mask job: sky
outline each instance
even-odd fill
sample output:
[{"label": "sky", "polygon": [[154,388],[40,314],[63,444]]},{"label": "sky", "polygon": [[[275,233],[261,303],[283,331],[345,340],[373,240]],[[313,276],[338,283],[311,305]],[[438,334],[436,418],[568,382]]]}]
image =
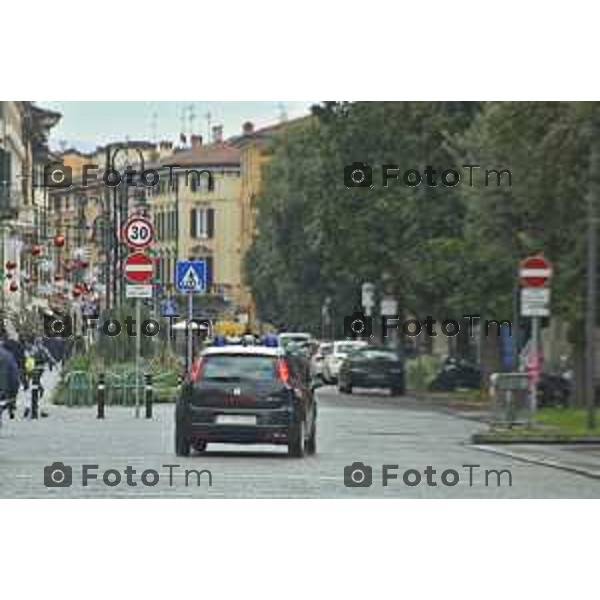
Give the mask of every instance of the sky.
[{"label": "sky", "polygon": [[57,126],[51,132],[50,147],[54,150],[73,147],[86,152],[92,151],[99,145],[128,139],[157,141],[164,140],[177,141],[183,125],[186,135],[192,130],[207,139],[209,126],[207,114],[210,113],[210,125],[223,124],[225,138],[241,133],[242,124],[246,121],[251,121],[258,127],[274,124],[280,121],[284,112],[288,119],[304,116],[317,101],[263,101],[243,102],[233,101],[225,102],[179,101],[160,102],[120,101],[36,101],[39,106],[58,111],[63,115]]}]

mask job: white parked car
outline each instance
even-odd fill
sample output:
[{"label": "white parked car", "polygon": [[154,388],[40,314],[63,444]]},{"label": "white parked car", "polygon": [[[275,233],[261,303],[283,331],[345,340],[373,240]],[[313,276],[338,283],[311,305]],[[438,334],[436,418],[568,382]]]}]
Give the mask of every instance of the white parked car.
[{"label": "white parked car", "polygon": [[331,384],[336,383],[341,364],[350,353],[358,349],[368,346],[368,342],[359,340],[346,340],[342,341],[337,341],[333,342],[332,352],[325,357],[323,364],[323,378],[325,382]]},{"label": "white parked car", "polygon": [[302,343],[311,342],[312,338],[311,334],[302,332],[286,332],[278,334],[278,338],[279,344],[282,348],[286,349],[289,344],[298,343]]},{"label": "white parked car", "polygon": [[325,358],[333,351],[333,342],[320,342],[316,352],[311,359],[311,372],[313,377],[317,379],[323,379],[323,371]]}]

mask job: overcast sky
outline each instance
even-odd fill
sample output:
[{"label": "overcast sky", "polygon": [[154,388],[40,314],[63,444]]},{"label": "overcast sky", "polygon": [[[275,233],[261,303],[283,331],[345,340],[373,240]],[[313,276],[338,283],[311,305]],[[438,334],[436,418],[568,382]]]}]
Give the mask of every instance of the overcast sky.
[{"label": "overcast sky", "polygon": [[[80,102],[38,101],[37,105],[59,111],[63,116],[59,123],[52,131],[50,142],[52,149],[60,150],[61,143],[85,151],[90,151],[107,142],[122,141],[128,138],[132,140],[178,140],[182,125],[186,134],[192,129],[206,138],[209,128],[207,113],[210,113],[211,125],[220,124],[224,125],[224,136],[228,137],[239,133],[243,122],[252,121],[258,127],[279,122],[283,112],[291,119],[308,113],[311,105],[317,101],[300,101],[282,102],[277,100],[254,102],[219,102],[183,101],[179,102],[99,101]],[[182,122],[182,113],[186,116]],[[194,117],[190,122],[190,114]]]}]

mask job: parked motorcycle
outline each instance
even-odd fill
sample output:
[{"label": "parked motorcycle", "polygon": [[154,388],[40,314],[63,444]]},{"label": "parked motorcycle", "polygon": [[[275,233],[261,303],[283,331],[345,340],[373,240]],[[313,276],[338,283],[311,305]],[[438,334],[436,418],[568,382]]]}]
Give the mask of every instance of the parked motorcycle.
[{"label": "parked motorcycle", "polygon": [[439,372],[429,386],[430,391],[453,391],[460,388],[473,389],[478,389],[481,385],[481,370],[476,364],[464,359],[459,359],[452,357],[448,357],[444,361]]}]

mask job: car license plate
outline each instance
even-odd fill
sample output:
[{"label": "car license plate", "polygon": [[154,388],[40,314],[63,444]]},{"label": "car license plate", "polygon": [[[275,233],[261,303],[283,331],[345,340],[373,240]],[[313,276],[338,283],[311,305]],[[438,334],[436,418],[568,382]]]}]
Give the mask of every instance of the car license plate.
[{"label": "car license plate", "polygon": [[256,415],[217,415],[216,420],[216,424],[239,425],[256,425]]}]

